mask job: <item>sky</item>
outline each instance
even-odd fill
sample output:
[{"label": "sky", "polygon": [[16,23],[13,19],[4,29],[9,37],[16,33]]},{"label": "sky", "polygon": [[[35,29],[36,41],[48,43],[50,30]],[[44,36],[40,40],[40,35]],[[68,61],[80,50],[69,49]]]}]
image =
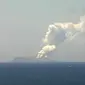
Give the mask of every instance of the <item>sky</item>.
[{"label": "sky", "polygon": [[0,61],[11,59],[15,57],[24,57],[35,56],[40,49],[40,47],[42,43],[42,38],[45,34],[49,25],[50,24],[56,22],[72,21],[75,22],[79,21],[80,16],[84,15],[85,13],[85,0],[0,0]]}]

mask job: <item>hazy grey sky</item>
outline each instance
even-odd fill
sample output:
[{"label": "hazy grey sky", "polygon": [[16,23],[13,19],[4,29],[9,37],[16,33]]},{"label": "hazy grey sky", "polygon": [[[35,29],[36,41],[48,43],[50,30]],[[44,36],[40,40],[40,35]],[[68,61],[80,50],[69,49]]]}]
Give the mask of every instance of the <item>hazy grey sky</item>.
[{"label": "hazy grey sky", "polygon": [[54,22],[61,21],[71,21],[75,22],[78,21],[80,16],[84,15],[85,11],[85,0],[0,0],[0,58],[1,60],[6,59],[7,59],[19,56],[29,56],[36,55],[36,53],[40,50],[40,46],[42,41],[41,40],[47,30],[48,25]]}]

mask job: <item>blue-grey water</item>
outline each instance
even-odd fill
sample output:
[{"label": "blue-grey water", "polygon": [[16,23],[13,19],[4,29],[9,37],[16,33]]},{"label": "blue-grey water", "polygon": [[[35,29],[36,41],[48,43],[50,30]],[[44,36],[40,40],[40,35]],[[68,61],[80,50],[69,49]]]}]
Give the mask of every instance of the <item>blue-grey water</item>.
[{"label": "blue-grey water", "polygon": [[36,63],[38,64],[32,63],[1,63],[0,66],[0,85],[85,85],[85,63],[41,63],[43,64]]}]

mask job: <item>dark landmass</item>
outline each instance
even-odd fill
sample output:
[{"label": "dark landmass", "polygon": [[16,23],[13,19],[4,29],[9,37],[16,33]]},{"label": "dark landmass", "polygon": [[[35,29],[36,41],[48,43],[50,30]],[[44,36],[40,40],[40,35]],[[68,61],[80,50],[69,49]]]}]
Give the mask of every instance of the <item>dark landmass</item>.
[{"label": "dark landmass", "polygon": [[23,62],[28,63],[38,63],[49,62],[53,62],[53,60],[52,60],[48,57],[49,58],[44,58],[38,59],[35,57],[31,57],[27,56],[29,57],[17,57],[11,61],[14,62],[18,63],[17,62],[19,63],[20,62],[25,63]]}]

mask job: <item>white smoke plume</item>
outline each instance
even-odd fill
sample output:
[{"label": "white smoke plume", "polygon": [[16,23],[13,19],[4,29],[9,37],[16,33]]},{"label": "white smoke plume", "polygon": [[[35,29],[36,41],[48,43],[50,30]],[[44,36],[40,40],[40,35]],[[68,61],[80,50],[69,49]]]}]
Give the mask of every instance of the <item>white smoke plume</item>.
[{"label": "white smoke plume", "polygon": [[48,45],[44,46],[40,52],[38,52],[37,58],[41,58],[43,56],[48,57],[45,55],[49,52],[54,51],[52,50],[56,49],[55,45]]},{"label": "white smoke plume", "polygon": [[74,38],[76,34],[81,33],[79,32],[84,32],[85,31],[84,26],[85,28],[84,24],[85,26],[85,16],[81,16],[83,17],[80,17],[80,22],[79,22],[76,24],[75,24],[71,22],[60,23],[56,23],[49,25],[48,30],[46,33],[44,38],[43,41],[44,46],[42,48],[38,53],[37,57],[36,58],[48,57],[47,56],[47,54],[52,51],[56,49],[58,45],[62,43],[67,40],[67,39],[72,40],[72,38]]}]

